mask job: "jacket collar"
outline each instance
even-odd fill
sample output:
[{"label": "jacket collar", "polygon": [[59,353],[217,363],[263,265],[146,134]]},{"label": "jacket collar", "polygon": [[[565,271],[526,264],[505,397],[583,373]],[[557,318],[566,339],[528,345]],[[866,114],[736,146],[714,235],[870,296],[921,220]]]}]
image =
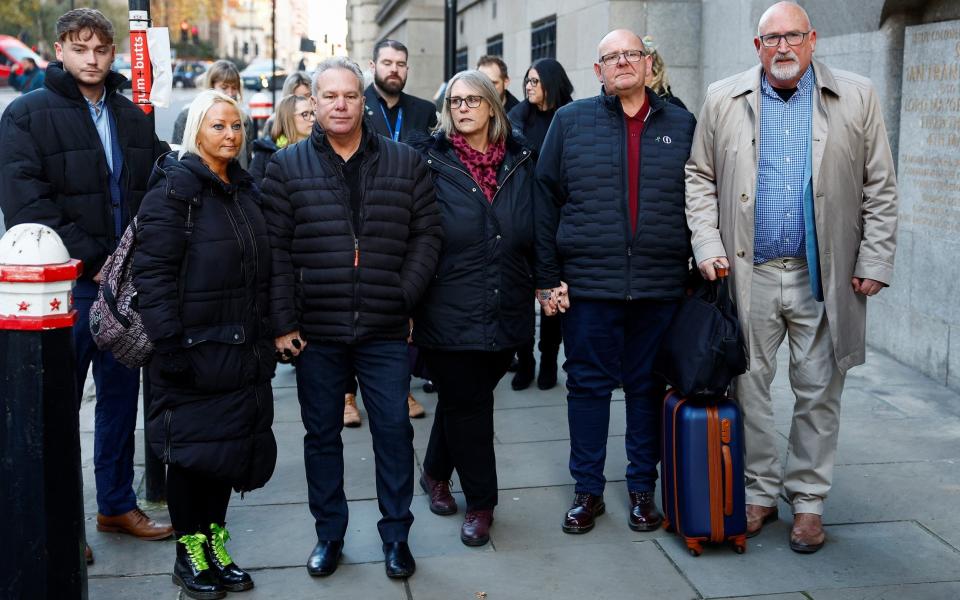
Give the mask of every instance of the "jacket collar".
[{"label": "jacket collar", "polygon": [[[379,135],[376,134],[368,120],[364,118],[362,121],[362,137],[359,150],[365,153],[374,153],[378,151],[379,147]],[[315,123],[310,136],[310,143],[322,154],[334,154],[334,153],[324,131],[319,123]]]},{"label": "jacket collar", "polygon": [[236,188],[253,187],[253,178],[234,159],[228,166],[228,174],[231,180],[231,184],[226,184],[203,163],[199,156],[188,152],[181,158],[177,158],[177,152],[172,151],[159,156],[150,179],[150,188],[160,180],[164,180],[165,191],[169,197],[200,204],[200,196],[204,189],[208,187],[225,195],[231,195]]},{"label": "jacket collar", "polygon": [[[411,143],[416,149],[422,152],[433,150],[439,154],[456,155],[453,146],[443,131],[439,131],[428,137],[421,138]],[[534,152],[529,143],[518,130],[512,129],[508,134],[505,141],[506,157],[518,155],[525,150]]]},{"label": "jacket collar", "polygon": [[[372,83],[364,90],[364,95],[366,99],[366,107],[369,111],[370,109],[379,110],[381,97]],[[402,91],[399,94],[399,98],[397,106],[404,107],[407,105],[407,101],[408,95]]]},{"label": "jacket collar", "polygon": [[[622,105],[619,97],[614,94],[605,94],[605,90],[601,86],[601,93],[598,97],[601,103],[607,110],[623,115]],[[650,108],[649,114],[652,116],[666,105],[666,101],[647,86],[645,89]]]},{"label": "jacket collar", "polygon": [[[730,97],[737,97],[749,93],[758,93],[761,87],[762,65],[758,64],[743,73],[737,78],[735,85],[731,88]],[[820,94],[827,90],[836,96],[840,96],[840,90],[830,69],[815,59],[811,63],[814,69],[815,83]]]},{"label": "jacket collar", "polygon": [[[63,68],[63,63],[59,61],[50,62],[46,70],[45,86],[52,91],[60,95],[79,102],[84,101],[84,97],[72,75]],[[109,102],[112,96],[127,79],[123,75],[111,70],[108,74],[105,81],[105,102]]]}]

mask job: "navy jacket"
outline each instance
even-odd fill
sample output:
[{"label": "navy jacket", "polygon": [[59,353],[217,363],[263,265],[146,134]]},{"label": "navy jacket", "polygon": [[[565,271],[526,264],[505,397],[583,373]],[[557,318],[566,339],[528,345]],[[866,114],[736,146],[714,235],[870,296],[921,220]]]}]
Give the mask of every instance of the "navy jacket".
[{"label": "navy jacket", "polygon": [[666,102],[647,89],[651,111],[642,135],[637,227],[633,234],[628,219],[628,174],[625,120],[618,96],[598,96],[573,102],[557,110],[537,161],[535,203],[536,220],[537,288],[556,288],[562,279],[569,285],[571,298],[610,300],[667,300],[681,297],[689,271],[690,237],[685,218],[684,166],[689,154],[696,121],[691,113]]},{"label": "navy jacket", "polygon": [[439,133],[416,147],[422,151],[432,174],[442,221],[444,240],[437,271],[414,317],[414,342],[420,347],[448,350],[473,350],[496,351],[519,346],[532,340],[534,328],[534,313],[530,308],[534,293],[532,272],[533,254],[533,217],[532,192],[534,177],[533,150],[512,134],[507,139],[504,161],[498,170],[499,188],[491,203],[463,165],[445,135]]},{"label": "navy jacket", "polygon": [[[427,136],[437,123],[436,107],[429,101],[401,92],[400,96],[399,105],[403,112],[399,142],[406,142]],[[381,105],[377,91],[371,83],[364,92],[366,117],[367,121],[379,135],[392,139],[381,109]]]}]

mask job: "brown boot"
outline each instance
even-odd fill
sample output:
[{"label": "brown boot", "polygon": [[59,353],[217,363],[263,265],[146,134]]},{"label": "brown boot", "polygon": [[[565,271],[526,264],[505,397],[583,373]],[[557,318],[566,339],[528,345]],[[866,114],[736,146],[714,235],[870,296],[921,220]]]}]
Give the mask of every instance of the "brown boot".
[{"label": "brown boot", "polygon": [[757,535],[767,523],[778,520],[778,507],[774,506],[772,507],[750,504],[746,504],[746,519],[747,525],[746,536],[749,538]]},{"label": "brown boot", "polygon": [[813,513],[796,513],[794,516],[794,523],[790,534],[789,543],[790,549],[796,552],[808,554],[813,553],[822,548],[825,542],[825,533],[823,529],[821,516]]},{"label": "brown boot", "polygon": [[425,410],[423,406],[416,400],[414,396],[410,393],[407,398],[408,408],[408,412],[409,418],[423,418],[425,415]]},{"label": "brown boot", "polygon": [[361,426],[362,422],[361,416],[356,404],[356,398],[355,394],[347,393],[345,397],[344,413],[343,418],[345,427],[355,428]]},{"label": "brown boot", "polygon": [[171,525],[153,520],[138,507],[122,515],[112,516],[107,516],[97,513],[97,530],[103,532],[125,533],[146,540],[160,540],[173,536],[173,529]]}]

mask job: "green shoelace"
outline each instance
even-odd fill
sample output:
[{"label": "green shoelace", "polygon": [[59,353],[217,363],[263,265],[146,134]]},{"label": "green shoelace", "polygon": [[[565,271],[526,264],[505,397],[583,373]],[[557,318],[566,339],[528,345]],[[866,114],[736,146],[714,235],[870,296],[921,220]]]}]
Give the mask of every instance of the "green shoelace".
[{"label": "green shoelace", "polygon": [[207,543],[207,539],[205,535],[200,532],[195,534],[181,536],[177,541],[186,547],[189,557],[194,567],[198,571],[203,571],[209,568],[203,546]]},{"label": "green shoelace", "polygon": [[210,524],[211,534],[211,546],[214,556],[220,565],[224,567],[233,563],[232,559],[225,547],[226,542],[230,539],[229,533],[226,529],[221,527],[214,523]]}]

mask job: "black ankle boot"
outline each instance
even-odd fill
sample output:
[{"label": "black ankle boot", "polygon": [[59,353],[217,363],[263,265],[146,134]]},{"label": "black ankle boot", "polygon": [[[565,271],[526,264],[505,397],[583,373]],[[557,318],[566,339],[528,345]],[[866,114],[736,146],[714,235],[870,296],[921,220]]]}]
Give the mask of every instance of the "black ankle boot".
[{"label": "black ankle boot", "polygon": [[528,350],[525,348],[518,353],[518,368],[511,382],[512,389],[518,391],[527,389],[534,380],[535,364],[532,349]]},{"label": "black ankle boot", "polygon": [[217,576],[224,589],[231,592],[245,591],[254,588],[254,583],[250,575],[236,564],[225,548],[226,541],[230,539],[229,532],[224,528],[212,523],[210,527],[211,532],[208,550],[208,556],[211,569]]},{"label": "black ankle boot", "polygon": [[553,388],[557,383],[558,368],[557,359],[557,351],[545,351],[541,351],[540,367],[537,379],[538,388],[542,390],[548,390]]},{"label": "black ankle boot", "polygon": [[218,600],[226,597],[226,592],[216,576],[209,567],[207,560],[207,541],[205,535],[199,532],[191,535],[177,534],[177,556],[172,577],[174,583],[182,588],[182,592],[190,598],[201,600]]}]

